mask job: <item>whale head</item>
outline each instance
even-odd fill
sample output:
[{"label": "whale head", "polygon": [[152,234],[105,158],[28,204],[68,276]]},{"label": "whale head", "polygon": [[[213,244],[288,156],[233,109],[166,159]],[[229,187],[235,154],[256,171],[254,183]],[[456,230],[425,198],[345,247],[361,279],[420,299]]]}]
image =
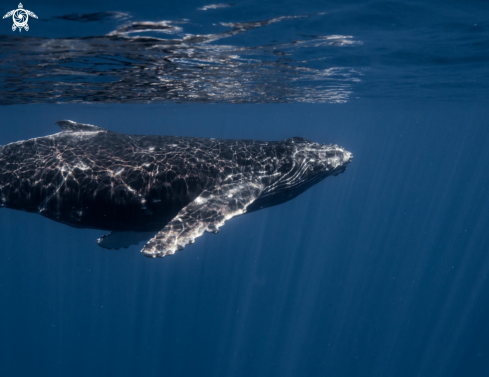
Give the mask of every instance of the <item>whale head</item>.
[{"label": "whale head", "polygon": [[295,163],[291,171],[297,174],[296,183],[300,184],[310,179],[323,178],[330,175],[337,175],[345,171],[348,164],[352,161],[353,157],[352,153],[337,145],[327,145],[308,141],[304,138],[294,137],[285,141],[291,145],[292,159]]},{"label": "whale head", "polygon": [[247,211],[252,211],[271,206],[283,203],[295,197],[325,178],[332,175],[335,176],[345,171],[348,164],[352,161],[353,157],[352,153],[341,147],[332,144],[328,145],[312,142],[300,137],[293,137],[276,143],[275,148],[278,161],[276,168],[270,175],[270,179],[258,200],[249,207]]}]

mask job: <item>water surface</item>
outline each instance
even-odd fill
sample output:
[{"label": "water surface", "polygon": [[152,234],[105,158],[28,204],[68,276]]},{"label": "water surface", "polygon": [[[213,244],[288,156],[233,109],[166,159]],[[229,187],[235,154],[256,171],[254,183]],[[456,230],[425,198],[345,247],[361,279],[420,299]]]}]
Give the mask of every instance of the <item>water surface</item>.
[{"label": "water surface", "polygon": [[[69,119],[126,133],[279,140],[298,135],[321,143],[337,143],[356,156],[344,174],[327,179],[288,203],[230,220],[217,235],[207,234],[174,256],[152,261],[140,255],[141,245],[117,251],[100,249],[94,242],[104,231],[71,228],[31,214],[4,209],[0,210],[0,376],[195,376],[485,376],[489,373],[488,314],[489,187],[488,6],[481,2],[410,2],[392,1],[344,2],[246,1],[218,6],[199,1],[170,3],[88,2],[73,4],[46,1],[23,4],[40,17],[29,21],[29,32],[11,32],[11,19],[0,23],[0,86],[1,144],[59,132],[55,120]],[[4,14],[16,5],[2,4]]]}]

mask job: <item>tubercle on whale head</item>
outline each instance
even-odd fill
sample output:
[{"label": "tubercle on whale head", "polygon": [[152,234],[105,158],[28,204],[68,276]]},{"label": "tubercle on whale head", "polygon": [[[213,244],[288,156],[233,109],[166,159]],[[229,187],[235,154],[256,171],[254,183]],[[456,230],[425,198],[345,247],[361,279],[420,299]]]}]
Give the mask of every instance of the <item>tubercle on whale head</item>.
[{"label": "tubercle on whale head", "polygon": [[269,175],[263,178],[263,182],[265,187],[252,211],[258,208],[263,208],[290,200],[314,185],[328,176],[337,175],[345,171],[347,166],[353,159],[352,153],[336,145],[327,145],[311,142],[303,138],[295,137],[275,144],[275,152],[279,160],[275,170]]},{"label": "tubercle on whale head", "polygon": [[294,137],[285,141],[292,147],[291,152],[297,162],[306,167],[308,172],[304,175],[317,174],[328,172],[335,174],[335,169],[339,173],[344,171],[347,165],[352,161],[353,157],[352,153],[341,147],[335,144],[330,144],[328,145],[312,142],[300,137]]}]

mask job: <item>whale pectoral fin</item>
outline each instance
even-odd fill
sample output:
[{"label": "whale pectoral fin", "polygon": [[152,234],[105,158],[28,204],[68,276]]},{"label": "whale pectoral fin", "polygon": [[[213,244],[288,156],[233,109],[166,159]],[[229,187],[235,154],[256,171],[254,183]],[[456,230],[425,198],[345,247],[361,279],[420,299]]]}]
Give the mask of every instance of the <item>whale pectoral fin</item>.
[{"label": "whale pectoral fin", "polygon": [[261,183],[248,181],[233,183],[221,186],[209,191],[205,191],[192,202],[181,210],[174,219],[173,219],[144,246],[142,253],[148,257],[163,257],[169,254],[173,254],[178,250],[183,249],[186,245],[194,242],[196,238],[202,235],[205,231],[210,232],[217,233],[219,228],[223,225],[225,221],[246,212],[246,208],[261,194],[263,187]]},{"label": "whale pectoral fin", "polygon": [[153,237],[156,232],[133,232],[135,231],[121,232],[115,231],[102,236],[97,240],[97,244],[102,247],[108,249],[114,249],[127,248],[132,245],[137,245],[143,241],[147,241]]}]

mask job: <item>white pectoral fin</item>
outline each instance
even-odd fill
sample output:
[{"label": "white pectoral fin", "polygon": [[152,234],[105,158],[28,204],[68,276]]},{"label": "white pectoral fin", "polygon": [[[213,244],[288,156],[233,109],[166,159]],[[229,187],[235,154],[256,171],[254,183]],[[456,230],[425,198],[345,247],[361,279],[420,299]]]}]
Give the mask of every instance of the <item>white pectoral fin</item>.
[{"label": "white pectoral fin", "polygon": [[9,12],[3,16],[3,20],[4,19],[8,17],[12,16],[15,10],[13,10]]},{"label": "white pectoral fin", "polygon": [[148,242],[142,250],[143,254],[148,257],[163,257],[169,254],[174,254],[177,250],[181,250],[188,244],[192,243],[205,232],[217,233],[219,228],[223,225],[225,221],[242,214],[246,212],[246,208],[261,195],[263,187],[260,183],[249,181],[244,182],[242,181],[217,187],[211,190],[206,190],[192,202],[181,210],[174,219],[170,222]]},{"label": "white pectoral fin", "polygon": [[31,11],[27,11],[28,14],[30,14],[28,15],[37,19],[38,18],[37,15],[36,15]]}]

